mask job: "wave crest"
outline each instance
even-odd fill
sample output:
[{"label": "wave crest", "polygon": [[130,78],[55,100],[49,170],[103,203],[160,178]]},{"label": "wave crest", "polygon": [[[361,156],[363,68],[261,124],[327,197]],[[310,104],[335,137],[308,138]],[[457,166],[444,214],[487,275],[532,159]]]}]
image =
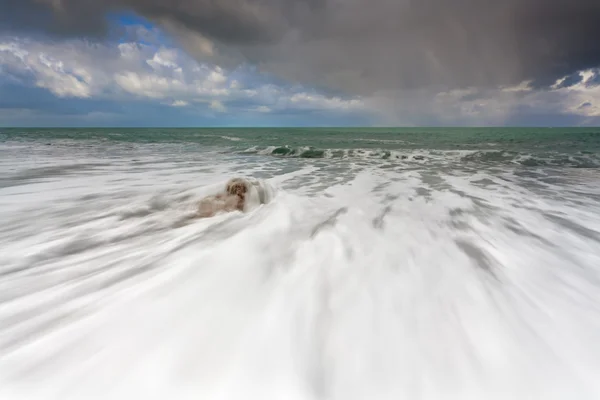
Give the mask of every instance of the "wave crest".
[{"label": "wave crest", "polygon": [[389,160],[387,161],[410,162],[444,161],[464,163],[508,164],[515,164],[527,167],[547,166],[577,168],[600,168],[600,157],[597,153],[580,152],[572,154],[562,153],[543,153],[537,154],[500,150],[427,150],[423,149],[407,150],[365,149],[358,148],[348,149],[321,149],[307,146],[295,147],[284,145],[285,146],[252,147],[242,151],[241,154],[253,154],[277,157],[316,159],[351,159],[355,158]]}]

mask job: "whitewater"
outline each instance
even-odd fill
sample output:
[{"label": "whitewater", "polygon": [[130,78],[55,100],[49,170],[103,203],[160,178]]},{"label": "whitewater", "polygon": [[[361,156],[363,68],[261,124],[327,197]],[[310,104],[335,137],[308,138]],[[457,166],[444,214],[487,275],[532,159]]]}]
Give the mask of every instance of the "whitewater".
[{"label": "whitewater", "polygon": [[[286,152],[236,151],[190,143],[142,143],[62,140],[6,140],[0,144],[0,399],[209,399],[230,400],[541,399],[600,399],[600,176],[597,169],[506,161],[500,152],[411,150],[374,157],[367,153],[319,158],[286,157]],[[269,202],[246,213],[235,212],[206,219],[190,219],[200,198],[220,190],[231,176],[257,179],[274,194]],[[232,133],[227,140],[239,144]]]}]

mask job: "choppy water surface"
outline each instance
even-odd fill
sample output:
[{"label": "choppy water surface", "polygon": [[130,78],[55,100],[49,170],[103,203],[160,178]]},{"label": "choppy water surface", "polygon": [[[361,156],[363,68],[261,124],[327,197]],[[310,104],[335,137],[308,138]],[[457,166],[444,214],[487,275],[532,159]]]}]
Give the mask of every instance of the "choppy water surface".
[{"label": "choppy water surface", "polygon": [[[600,184],[597,132],[487,132],[422,132],[291,132],[254,130],[165,132],[151,131],[10,131],[0,133],[0,399],[307,399],[596,399],[600,397]],[[187,220],[201,196],[215,192],[233,175],[262,179],[277,192],[273,201],[248,214],[234,213],[203,220]]]}]

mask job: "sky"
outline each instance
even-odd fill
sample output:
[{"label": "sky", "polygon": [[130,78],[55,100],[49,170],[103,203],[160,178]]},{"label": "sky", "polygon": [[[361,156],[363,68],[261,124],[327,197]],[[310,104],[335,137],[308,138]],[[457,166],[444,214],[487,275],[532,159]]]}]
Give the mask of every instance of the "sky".
[{"label": "sky", "polygon": [[0,126],[168,126],[600,126],[600,0],[129,0],[0,0]]}]

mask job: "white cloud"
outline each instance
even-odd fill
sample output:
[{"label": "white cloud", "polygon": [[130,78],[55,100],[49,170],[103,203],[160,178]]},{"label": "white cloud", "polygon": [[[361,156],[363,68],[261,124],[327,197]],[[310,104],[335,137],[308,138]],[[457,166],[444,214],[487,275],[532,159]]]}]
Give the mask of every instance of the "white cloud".
[{"label": "white cloud", "polygon": [[527,82],[512,86],[493,88],[467,88],[459,90],[422,89],[414,91],[379,92],[367,98],[334,96],[299,87],[287,87],[268,83],[250,68],[230,71],[209,63],[198,62],[180,49],[145,43],[100,44],[79,40],[56,42],[42,42],[28,39],[0,36],[0,74],[23,84],[44,88],[60,98],[102,98],[117,101],[143,100],[175,107],[186,107],[197,112],[210,111],[222,113],[241,111],[266,114],[290,110],[314,110],[329,113],[369,113],[379,116],[382,125],[415,125],[431,123],[445,125],[500,125],[511,121],[524,112],[544,113],[548,115],[568,114],[586,118],[600,118],[600,86],[591,85],[597,74],[593,71],[581,71],[581,83],[562,88],[563,79],[547,90],[536,90]]},{"label": "white cloud", "polygon": [[76,64],[72,65],[66,64],[61,60],[54,57],[51,52],[37,51],[29,51],[18,44],[14,42],[0,43],[0,65],[4,66],[10,71],[20,72],[25,75],[34,75],[34,84],[39,87],[47,89],[59,97],[75,97],[86,98],[91,96],[92,90],[91,86],[92,82],[92,78],[87,69],[80,65]]},{"label": "white cloud", "polygon": [[186,90],[182,82],[177,80],[151,74],[139,74],[135,72],[127,72],[122,74],[115,74],[114,78],[116,83],[124,90],[134,95],[145,97],[152,99],[163,99],[168,95]]},{"label": "white cloud", "polygon": [[319,94],[313,94],[304,92],[300,92],[292,95],[289,100],[293,104],[301,108],[329,110],[347,110],[360,109],[364,108],[364,104],[362,100],[358,99],[343,99],[339,97],[329,97]]},{"label": "white cloud", "polygon": [[189,105],[190,104],[186,101],[180,100],[176,100],[171,103],[171,106],[176,107],[185,107]]},{"label": "white cloud", "polygon": [[210,83],[217,86],[226,82],[228,80],[227,79],[224,74],[222,69],[220,67],[216,67],[213,71],[212,70],[207,78],[207,79]]},{"label": "white cloud", "polygon": [[[533,89],[530,82],[523,82],[515,86],[491,88],[469,88],[448,91],[431,89],[424,89],[412,91],[380,93],[363,100],[366,106],[379,114],[381,125],[450,125],[473,126],[502,125],[536,120],[538,124],[544,125],[546,121],[540,116],[573,116],[582,117],[582,123],[589,121],[597,124],[598,120],[589,119],[600,117],[600,86],[592,84],[591,80],[597,76],[591,71],[581,71],[582,81],[572,86],[562,87],[563,79],[558,81],[552,87],[545,89]],[[533,119],[526,119],[533,116],[538,116]]]},{"label": "white cloud", "polygon": [[530,85],[531,85],[531,81],[524,81],[517,85],[511,86],[502,87],[501,90],[504,92],[528,92],[533,90]]},{"label": "white cloud", "polygon": [[256,111],[262,113],[269,113],[273,110],[272,109],[266,106],[258,106],[257,108],[256,106]]},{"label": "white cloud", "polygon": [[[562,107],[570,113],[583,117],[600,117],[600,86],[591,84],[591,80],[596,76],[592,70],[586,70],[580,72],[581,81],[574,85],[553,90],[554,96],[558,98]],[[565,79],[558,81],[553,87],[560,87],[560,83]]]},{"label": "white cloud", "polygon": [[217,100],[213,100],[210,104],[210,108],[215,111],[220,112],[224,112],[227,110],[223,103],[222,102]]},{"label": "white cloud", "polygon": [[170,49],[160,48],[153,56],[151,60],[147,60],[146,63],[151,66],[155,70],[159,70],[164,67],[164,68],[168,68],[175,69],[179,68],[178,64],[176,63],[177,59],[177,53],[174,49]]},{"label": "white cloud", "polygon": [[232,73],[216,65],[197,62],[180,49],[139,43],[101,44],[88,42],[84,40],[73,40],[58,42],[45,42],[9,37],[0,37],[0,73],[19,80],[24,84],[34,85],[48,90],[59,97],[86,98],[109,98],[115,101],[135,99],[158,102],[175,107],[183,107],[195,104],[208,104],[211,110],[223,113],[233,109],[224,103],[238,105],[242,109],[262,113],[289,109],[349,112],[359,110],[364,107],[362,100],[328,96],[297,89],[282,87],[267,83],[251,69],[238,68],[233,79]]}]

